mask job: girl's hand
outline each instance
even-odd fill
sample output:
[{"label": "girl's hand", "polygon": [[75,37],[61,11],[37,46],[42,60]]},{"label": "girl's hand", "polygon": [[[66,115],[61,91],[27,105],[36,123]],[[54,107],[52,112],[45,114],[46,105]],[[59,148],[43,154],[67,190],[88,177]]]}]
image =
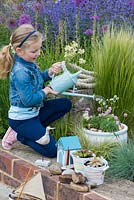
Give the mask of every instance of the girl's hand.
[{"label": "girl's hand", "polygon": [[45,93],[46,95],[51,94],[58,95],[59,93],[51,89],[51,87],[47,86],[43,89],[42,89]]},{"label": "girl's hand", "polygon": [[61,62],[56,62],[58,63],[54,63],[48,70],[48,74],[51,76],[57,74],[62,71]]}]

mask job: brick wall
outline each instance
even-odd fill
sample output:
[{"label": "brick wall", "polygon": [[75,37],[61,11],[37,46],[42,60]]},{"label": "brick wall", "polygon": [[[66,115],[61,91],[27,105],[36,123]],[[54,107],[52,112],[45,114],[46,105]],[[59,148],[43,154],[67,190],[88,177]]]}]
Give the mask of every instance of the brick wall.
[{"label": "brick wall", "polygon": [[102,196],[92,191],[88,193],[83,193],[77,192],[72,189],[71,189],[69,184],[63,184],[59,182],[59,177],[57,176],[52,176],[46,169],[42,169],[38,167],[33,165],[22,159],[17,157],[10,153],[1,149],[0,150],[0,181],[15,188],[25,181],[26,177],[29,172],[29,177],[30,177],[34,174],[40,171],[42,174],[42,178],[45,192],[47,200],[82,200],[108,200],[108,198]]}]

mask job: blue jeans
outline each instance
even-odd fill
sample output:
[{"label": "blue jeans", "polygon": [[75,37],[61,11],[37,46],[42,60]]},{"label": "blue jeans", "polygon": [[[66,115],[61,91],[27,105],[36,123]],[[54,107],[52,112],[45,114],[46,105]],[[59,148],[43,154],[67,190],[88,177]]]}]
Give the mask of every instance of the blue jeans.
[{"label": "blue jeans", "polygon": [[44,105],[45,106],[41,108],[38,116],[30,119],[24,120],[15,120],[9,119],[9,124],[17,133],[17,138],[21,143],[26,145],[30,147],[36,151],[37,152],[44,156],[52,158],[52,157],[56,157],[57,151],[56,142],[53,136],[50,133],[50,141],[49,143],[45,145],[41,145],[35,142],[35,141],[39,139],[44,135],[46,131],[46,127],[51,123],[65,115],[65,114],[71,110],[72,106],[72,104],[70,100],[66,98],[58,98],[54,99],[45,101]]}]

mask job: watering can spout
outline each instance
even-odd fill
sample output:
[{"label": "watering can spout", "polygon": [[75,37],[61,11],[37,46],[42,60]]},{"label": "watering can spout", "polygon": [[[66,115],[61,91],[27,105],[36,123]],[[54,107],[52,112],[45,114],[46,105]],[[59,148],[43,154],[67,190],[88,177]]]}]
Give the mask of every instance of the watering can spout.
[{"label": "watering can spout", "polygon": [[76,84],[78,77],[78,75],[83,71],[81,70],[71,75],[72,77],[73,82]]},{"label": "watering can spout", "polygon": [[78,78],[78,75],[83,71],[81,70],[73,74],[73,76],[77,76]]}]

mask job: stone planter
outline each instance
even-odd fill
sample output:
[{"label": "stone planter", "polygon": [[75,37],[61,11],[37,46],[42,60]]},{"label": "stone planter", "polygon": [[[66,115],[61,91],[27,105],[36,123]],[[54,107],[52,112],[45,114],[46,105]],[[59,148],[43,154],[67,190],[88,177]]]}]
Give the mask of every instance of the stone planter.
[{"label": "stone planter", "polygon": [[108,142],[112,143],[113,142],[117,142],[122,144],[123,143],[127,143],[128,134],[127,133],[128,128],[125,124],[121,124],[123,128],[120,130],[116,132],[102,132],[94,131],[84,128],[83,127],[83,131],[85,135],[88,139],[90,143],[94,145],[98,145],[104,143],[104,142]]}]

